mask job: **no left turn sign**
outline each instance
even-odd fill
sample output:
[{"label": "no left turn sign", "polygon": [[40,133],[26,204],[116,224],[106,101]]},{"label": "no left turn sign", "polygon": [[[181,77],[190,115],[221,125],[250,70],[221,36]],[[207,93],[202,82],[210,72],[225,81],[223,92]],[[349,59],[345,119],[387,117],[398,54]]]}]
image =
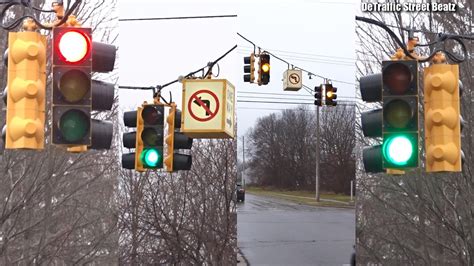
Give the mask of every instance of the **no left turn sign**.
[{"label": "no left turn sign", "polygon": [[192,94],[188,101],[187,106],[190,114],[192,118],[198,121],[203,122],[209,121],[213,119],[219,111],[219,100],[215,93],[206,89],[202,89],[204,90],[199,90]]}]

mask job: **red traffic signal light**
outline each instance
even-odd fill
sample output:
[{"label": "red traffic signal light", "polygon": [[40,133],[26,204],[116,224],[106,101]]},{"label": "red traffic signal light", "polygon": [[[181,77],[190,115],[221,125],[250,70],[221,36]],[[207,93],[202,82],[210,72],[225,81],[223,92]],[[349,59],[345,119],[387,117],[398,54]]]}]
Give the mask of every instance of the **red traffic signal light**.
[{"label": "red traffic signal light", "polygon": [[70,146],[83,145],[91,145],[91,78],[92,66],[91,45],[92,33],[90,28],[61,27],[53,29],[53,100],[53,123],[52,136],[54,144],[61,144]]},{"label": "red traffic signal light", "polygon": [[90,34],[88,34],[79,27],[78,30],[74,30],[74,29],[62,31],[59,34],[55,39],[56,44],[55,45],[57,54],[62,61],[70,63],[80,63],[85,60],[89,57],[92,49]]}]

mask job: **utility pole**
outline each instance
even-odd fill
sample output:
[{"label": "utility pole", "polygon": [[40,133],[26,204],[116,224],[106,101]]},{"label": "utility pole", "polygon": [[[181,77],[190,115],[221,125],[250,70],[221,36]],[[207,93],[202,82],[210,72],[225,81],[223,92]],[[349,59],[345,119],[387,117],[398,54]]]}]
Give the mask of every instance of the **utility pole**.
[{"label": "utility pole", "polygon": [[315,183],[316,197],[316,201],[319,202],[320,201],[319,184],[319,171],[320,151],[320,133],[319,114],[319,106],[315,106],[316,112],[316,132],[317,136],[316,147],[316,177]]},{"label": "utility pole", "polygon": [[243,135],[242,138],[242,149],[243,161],[242,178],[241,183],[242,181],[242,187],[245,188],[245,171],[246,167],[245,162],[245,139]]}]

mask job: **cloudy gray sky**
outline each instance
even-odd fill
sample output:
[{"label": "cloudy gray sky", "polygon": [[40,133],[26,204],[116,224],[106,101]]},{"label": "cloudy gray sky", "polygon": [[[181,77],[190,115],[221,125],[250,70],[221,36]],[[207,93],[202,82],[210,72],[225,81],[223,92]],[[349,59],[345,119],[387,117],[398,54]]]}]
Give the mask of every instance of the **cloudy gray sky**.
[{"label": "cloudy gray sky", "polygon": [[[249,0],[231,1],[193,1],[189,0],[167,1],[140,1],[120,0],[118,7],[120,18],[152,18],[219,15],[238,15],[237,18],[192,19],[141,21],[120,21],[119,58],[120,85],[145,86],[164,84],[190,72],[199,69],[229,50],[233,45],[238,44],[238,48],[219,63],[220,71],[219,78],[225,78],[235,85],[237,93],[237,117],[239,138],[245,134],[258,118],[286,108],[294,108],[298,106],[294,104],[262,103],[250,103],[241,101],[286,101],[310,103],[309,108],[314,108],[312,94],[303,89],[298,92],[284,92],[282,88],[282,74],[289,66],[271,57],[271,82],[265,86],[259,86],[243,82],[243,57],[248,55],[253,48],[251,44],[236,36],[237,31],[262,48],[271,52],[297,66],[319,75],[329,78],[338,89],[338,97],[342,100],[354,100],[355,90],[355,12],[358,7],[357,0],[320,1],[294,0],[253,1]],[[133,109],[145,100],[152,101],[151,92],[120,90],[120,104],[124,110]],[[181,107],[181,83],[176,83],[163,90],[163,96],[168,97],[171,91],[175,102]],[[309,79],[307,75],[303,75],[303,83],[312,89],[323,80],[316,77]],[[308,100],[288,100],[292,98]]]}]

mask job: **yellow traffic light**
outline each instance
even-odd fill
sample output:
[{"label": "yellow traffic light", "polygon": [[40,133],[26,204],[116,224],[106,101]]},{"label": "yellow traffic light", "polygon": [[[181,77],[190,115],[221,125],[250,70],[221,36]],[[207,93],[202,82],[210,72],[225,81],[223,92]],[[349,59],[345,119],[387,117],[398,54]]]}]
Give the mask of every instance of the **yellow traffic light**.
[{"label": "yellow traffic light", "polygon": [[143,107],[138,107],[136,114],[137,114],[136,121],[136,129],[137,127],[136,135],[135,156],[135,170],[141,172],[145,171],[146,170],[143,165],[142,161],[140,160],[140,156],[142,153],[144,148],[144,144],[142,139],[140,136],[142,135],[144,128],[144,121],[142,115]]},{"label": "yellow traffic light", "polygon": [[44,143],[45,104],[46,64],[46,37],[36,32],[25,31],[25,32],[9,32],[8,67],[7,107],[6,138],[5,148],[10,149],[17,149],[21,148],[30,149],[44,149]]},{"label": "yellow traffic light", "polygon": [[171,103],[169,114],[166,119],[166,123],[168,124],[168,131],[164,139],[167,147],[166,152],[163,163],[166,169],[166,171],[171,172],[173,171],[174,140],[175,124],[176,109],[176,105],[175,103]]},{"label": "yellow traffic light", "polygon": [[166,167],[166,171],[171,172],[179,170],[190,170],[192,163],[192,155],[182,154],[174,151],[180,149],[191,149],[192,145],[193,139],[188,137],[179,131],[181,127],[181,111],[177,109],[175,103],[170,103],[170,109],[169,114],[166,120],[168,127],[167,135],[165,137],[165,143],[167,147],[166,151],[166,155],[164,159],[163,163]]},{"label": "yellow traffic light", "polygon": [[425,133],[426,165],[426,172],[439,172],[444,171],[453,172],[457,172],[461,171],[461,147],[460,124],[460,108],[459,85],[459,70],[458,65],[442,64],[434,64],[424,69],[424,89]]}]

